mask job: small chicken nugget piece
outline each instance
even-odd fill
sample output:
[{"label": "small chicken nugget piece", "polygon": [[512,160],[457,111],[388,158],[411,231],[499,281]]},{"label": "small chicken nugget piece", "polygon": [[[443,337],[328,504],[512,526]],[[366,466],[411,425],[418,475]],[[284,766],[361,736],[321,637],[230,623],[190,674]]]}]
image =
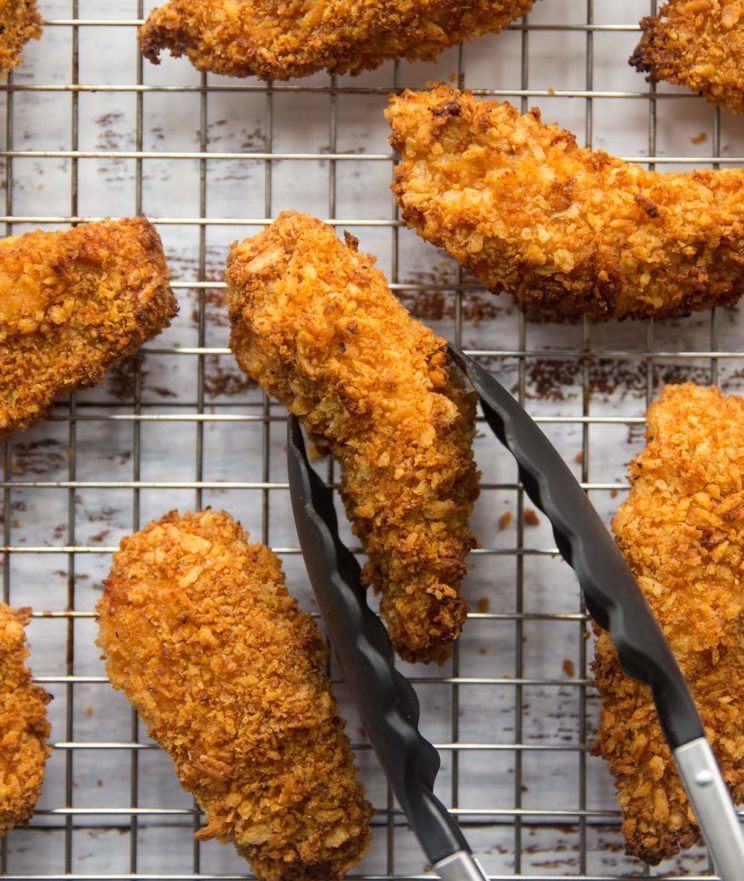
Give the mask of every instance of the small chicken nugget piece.
[{"label": "small chicken nugget piece", "polygon": [[[664,632],[688,682],[734,802],[744,802],[744,682],[740,674],[744,636],[744,399],[722,395],[718,389],[687,385],[667,385],[658,401],[648,409],[647,448],[630,464],[631,493],[614,518],[613,528],[620,546]],[[653,865],[698,841],[698,827],[656,715],[649,687],[624,675],[610,639],[604,632],[598,637],[593,668],[601,698],[600,724],[594,751],[606,760],[615,779],[628,852]]]},{"label": "small chicken nugget piece", "polygon": [[145,722],[149,734],[169,752],[182,787],[193,793],[208,819],[196,838],[232,842],[260,878],[270,881],[316,881],[339,878],[362,857],[368,845],[371,809],[355,776],[354,759],[324,668],[327,652],[316,625],[288,593],[278,558],[264,545],[247,543],[248,535],[227,513],[208,510],[180,516],[174,511],[122,541],[98,604],[99,628],[98,644],[104,651],[111,685],[124,691]]},{"label": "small chicken nugget piece", "polygon": [[638,70],[649,74],[648,80],[653,83],[663,80],[701,92],[712,103],[729,108],[736,113],[744,112],[744,5],[740,0],[671,0],[660,9],[657,15],[644,18],[641,22],[643,35],[630,60],[630,64]]},{"label": "small chicken nugget piece", "polygon": [[30,620],[31,610],[27,608],[15,609],[0,603],[0,836],[6,835],[14,826],[27,823],[31,817],[40,793],[45,774],[45,763],[51,751],[47,745],[50,729],[45,706],[52,698],[44,689],[32,683],[31,672],[23,663],[30,653],[26,647],[24,627]]},{"label": "small chicken nugget piece", "polygon": [[387,114],[393,133],[390,142],[402,157],[392,185],[405,222],[429,242],[442,247],[477,276],[488,289],[512,293],[521,305],[570,316],[587,315],[599,318],[680,314],[735,302],[744,290],[744,172],[740,169],[669,174],[653,172],[600,152],[578,147],[573,135],[553,125],[544,125],[536,108],[523,115],[507,103],[477,102],[472,95],[444,84],[426,92],[410,92],[392,97]]},{"label": "small chicken nugget piece", "polygon": [[55,397],[100,382],[107,368],[128,355],[168,326],[178,307],[168,284],[168,272],[161,241],[154,227],[144,217],[125,220],[93,223],[59,232],[36,231],[0,240],[0,438],[43,417]]},{"label": "small chicken nugget piece", "polygon": [[301,0],[288,4],[265,0],[173,0],[152,12],[138,35],[142,52],[152,63],[158,63],[161,50],[168,49],[177,57],[185,53],[197,69],[232,76],[284,80],[308,75],[323,69],[332,74],[355,73],[378,66],[388,59],[433,60],[443,49],[487,32],[498,31],[530,10],[534,0],[361,0]]},{"label": "small chicken nugget piece", "polygon": [[230,344],[242,369],[302,420],[321,448],[328,449],[341,463],[341,493],[349,517],[369,559],[364,571],[365,583],[382,592],[381,609],[395,650],[406,660],[443,662],[450,654],[466,617],[467,605],[458,588],[466,571],[464,559],[475,543],[467,523],[479,488],[471,446],[475,428],[475,399],[447,362],[447,342],[410,316],[392,294],[382,273],[374,268],[374,257],[357,252],[357,241],[347,234],[347,247],[341,243],[332,228],[309,216],[286,212],[261,234],[234,246],[228,262],[227,278],[232,328]]},{"label": "small chicken nugget piece", "polygon": [[5,74],[22,62],[22,49],[30,39],[40,39],[42,32],[42,20],[37,8],[36,0],[0,0],[0,75]]}]

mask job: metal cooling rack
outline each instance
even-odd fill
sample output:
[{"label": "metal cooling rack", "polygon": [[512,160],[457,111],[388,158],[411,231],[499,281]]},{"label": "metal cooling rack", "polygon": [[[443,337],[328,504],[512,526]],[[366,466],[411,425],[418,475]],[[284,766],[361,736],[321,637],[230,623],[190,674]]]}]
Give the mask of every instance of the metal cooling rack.
[{"label": "metal cooling rack", "polygon": [[[31,637],[35,678],[52,692],[53,752],[41,801],[30,826],[3,839],[0,868],[9,879],[228,879],[249,877],[230,848],[192,841],[200,813],[177,784],[165,756],[149,741],[123,697],[109,689],[96,651],[93,606],[118,538],[172,507],[224,506],[283,557],[291,586],[309,603],[289,513],[283,453],[284,413],[241,380],[227,349],[219,274],[231,239],[254,233],[282,208],[303,208],[354,231],[379,262],[405,303],[451,339],[489,361],[550,433],[608,519],[626,487],[624,464],[642,445],[643,413],[663,382],[690,378],[741,390],[738,313],[706,313],[681,321],[563,325],[524,320],[507,298],[495,300],[433,250],[400,227],[387,187],[393,163],[381,114],[389,90],[449,76],[479,93],[544,108],[586,143],[664,169],[744,163],[744,126],[681,89],[650,88],[624,64],[637,38],[637,23],[656,3],[603,0],[547,0],[505,33],[447,52],[436,65],[391,64],[356,79],[324,76],[274,85],[199,75],[184,61],[144,65],[135,47],[135,29],[153,4],[137,0],[39,0],[47,20],[43,41],[26,48],[26,61],[3,90],[6,233],[145,212],[157,225],[166,244],[181,305],[179,320],[100,387],[58,402],[51,420],[2,444],[2,597],[13,604],[34,606]],[[557,559],[549,529],[530,515],[511,463],[484,432],[476,444],[485,482],[475,524],[483,545],[474,555],[467,587],[472,618],[452,661],[442,669],[406,668],[422,697],[424,730],[443,753],[439,792],[456,813],[493,880],[511,878],[712,877],[702,848],[652,871],[623,856],[618,812],[607,771],[588,751],[598,704],[590,686],[587,620],[572,576]],[[351,878],[372,880],[432,878],[385,785],[339,682],[340,699],[375,809],[373,847]]]}]

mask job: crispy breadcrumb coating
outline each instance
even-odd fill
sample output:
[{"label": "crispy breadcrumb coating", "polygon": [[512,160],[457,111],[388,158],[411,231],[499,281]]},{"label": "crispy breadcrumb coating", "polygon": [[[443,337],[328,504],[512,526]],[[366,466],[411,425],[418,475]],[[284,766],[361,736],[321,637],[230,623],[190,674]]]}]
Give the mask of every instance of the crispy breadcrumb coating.
[{"label": "crispy breadcrumb coating", "polygon": [[368,845],[371,809],[355,776],[353,755],[323,668],[327,652],[315,624],[288,593],[278,558],[264,545],[247,543],[248,535],[227,513],[207,511],[180,516],[175,510],[121,542],[98,605],[99,637],[112,685],[124,691],[144,720],[149,734],[169,752],[181,785],[193,794],[206,814],[207,824],[195,837],[232,842],[260,878],[272,881],[318,881],[338,879],[361,858]]},{"label": "crispy breadcrumb coating", "polygon": [[42,21],[36,5],[36,0],[0,0],[0,77],[22,62],[22,49],[30,39],[40,39],[42,32]]},{"label": "crispy breadcrumb coating", "polygon": [[42,787],[46,760],[51,751],[46,742],[50,734],[50,726],[47,719],[46,705],[52,698],[44,689],[32,683],[31,672],[23,663],[30,653],[26,647],[24,627],[30,620],[31,610],[27,608],[14,609],[0,602],[0,836],[6,835],[8,831],[18,824],[25,824],[31,817]]},{"label": "crispy breadcrumb coating", "polygon": [[364,571],[365,583],[382,592],[381,608],[395,650],[406,660],[443,662],[450,654],[468,610],[459,588],[466,569],[464,558],[475,543],[467,523],[479,488],[471,447],[474,434],[475,405],[457,373],[448,368],[446,341],[412,318],[391,293],[383,274],[374,268],[374,257],[357,252],[357,241],[347,234],[347,247],[340,242],[332,228],[311,217],[287,211],[262,234],[232,247],[227,274],[232,330],[230,344],[242,369],[304,422],[307,430],[341,462],[341,493],[348,515],[369,559]]},{"label": "crispy breadcrumb coating", "polygon": [[740,0],[671,0],[659,9],[658,15],[644,18],[641,22],[643,35],[630,60],[630,64],[642,72],[649,73],[648,80],[652,82],[663,80],[702,92],[709,101],[739,113],[744,112],[744,6]]},{"label": "crispy breadcrumb coating", "polygon": [[488,289],[512,293],[520,304],[570,316],[585,314],[599,318],[680,314],[736,301],[744,289],[744,170],[702,171],[680,174],[656,173],[599,152],[578,147],[573,135],[553,125],[544,125],[536,108],[523,115],[507,103],[477,102],[471,94],[442,84],[430,91],[393,96],[387,114],[393,133],[390,141],[402,158],[392,185],[405,222],[429,242],[442,247],[477,275]]},{"label": "crispy breadcrumb coating", "polygon": [[[613,528],[621,548],[663,630],[688,681],[735,804],[744,801],[744,683],[741,672],[744,607],[744,399],[722,395],[718,389],[690,385],[666,386],[659,400],[648,409],[647,448],[630,464],[631,493],[614,518]],[[625,676],[607,634],[598,637],[593,668],[602,700],[596,752],[606,760],[615,779],[628,852],[654,864],[697,842],[698,828],[656,716],[649,687]]]},{"label": "crispy breadcrumb coating", "polygon": [[54,397],[100,382],[108,367],[133,352],[167,326],[178,308],[168,284],[168,271],[159,235],[145,218],[130,219],[89,224],[59,232],[36,231],[0,240],[0,438],[45,416]]},{"label": "crispy breadcrumb coating", "polygon": [[443,49],[487,32],[498,31],[528,11],[535,0],[302,0],[279,4],[274,0],[173,0],[154,10],[138,33],[142,54],[156,64],[161,51],[168,48],[175,57],[186,54],[197,69],[232,76],[284,80],[308,75],[323,69],[332,74],[355,73],[377,67],[388,59],[433,60]]}]

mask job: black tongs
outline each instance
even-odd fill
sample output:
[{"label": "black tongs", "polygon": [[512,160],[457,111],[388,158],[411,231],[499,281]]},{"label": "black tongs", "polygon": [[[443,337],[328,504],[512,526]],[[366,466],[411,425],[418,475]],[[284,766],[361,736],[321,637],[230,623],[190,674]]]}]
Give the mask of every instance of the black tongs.
[{"label": "black tongs", "polygon": [[[451,359],[465,373],[479,396],[489,426],[515,457],[525,491],[551,521],[559,551],[576,572],[591,616],[611,635],[625,673],[651,686],[659,718],[721,881],[738,881],[744,864],[744,836],[685,679],[658,624],[623,557],[571,471],[537,425],[499,382],[464,353],[450,346]],[[368,607],[356,559],[340,541],[331,494],[308,463],[299,423],[291,417],[288,432],[289,475],[293,509],[302,551],[325,624],[364,727],[395,794],[435,871],[446,881],[470,881],[487,877],[474,859],[458,825],[431,791],[440,762],[436,751],[418,732],[418,701],[411,686],[394,668],[392,651],[384,627]]]},{"label": "black tongs", "polygon": [[438,875],[446,881],[487,881],[487,876],[476,862],[457,822],[433,793],[434,780],[441,764],[437,750],[418,732],[419,701],[410,683],[395,669],[392,649],[385,628],[367,604],[366,592],[361,583],[361,568],[355,557],[339,539],[337,521],[331,493],[309,464],[301,429],[295,417],[290,415],[288,426],[288,470],[293,511],[306,568],[328,633],[362,724],[397,799],[423,849]]}]

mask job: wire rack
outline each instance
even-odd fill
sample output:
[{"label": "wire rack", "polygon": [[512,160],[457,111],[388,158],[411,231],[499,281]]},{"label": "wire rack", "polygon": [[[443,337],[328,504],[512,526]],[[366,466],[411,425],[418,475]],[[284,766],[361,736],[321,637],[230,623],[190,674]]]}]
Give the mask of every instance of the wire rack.
[{"label": "wire rack", "polygon": [[[282,556],[292,589],[312,609],[291,524],[283,451],[284,413],[240,376],[227,349],[222,268],[230,241],[256,232],[283,208],[305,209],[359,235],[409,309],[498,370],[558,445],[603,514],[609,519],[626,487],[625,464],[642,444],[643,413],[663,382],[689,379],[737,391],[743,383],[738,313],[714,311],[679,321],[594,324],[525,320],[507,298],[493,298],[442,256],[400,227],[388,186],[393,163],[381,114],[389,90],[449,77],[481,94],[541,108],[587,143],[664,170],[744,162],[744,125],[679,88],[652,89],[624,64],[654,3],[601,0],[547,0],[508,31],[447,52],[433,65],[390,64],[359,78],[316,76],[300,82],[269,84],[198,75],[184,60],[146,66],[136,51],[135,30],[153,4],[137,0],[41,0],[46,31],[3,90],[6,233],[144,213],[156,223],[166,246],[182,311],[173,327],[112,373],[102,386],[57,402],[50,420],[1,444],[2,582],[4,601],[34,607],[30,632],[35,679],[52,692],[53,752],[43,794],[31,825],[3,839],[0,868],[8,879],[229,879],[250,877],[230,848],[193,841],[200,813],[176,782],[166,756],[149,741],[123,696],[110,690],[95,648],[94,605],[118,538],[172,508],[225,507]],[[590,685],[590,630],[575,583],[557,556],[550,531],[527,507],[513,465],[486,431],[479,434],[475,449],[485,477],[474,524],[481,540],[466,587],[473,611],[452,661],[440,669],[405,667],[421,696],[423,729],[443,755],[438,786],[492,878],[713,877],[702,847],[652,871],[623,854],[618,811],[608,773],[589,752],[598,703]],[[415,879],[432,877],[376,765],[342,686],[334,683],[375,809],[373,846],[352,879]]]}]

